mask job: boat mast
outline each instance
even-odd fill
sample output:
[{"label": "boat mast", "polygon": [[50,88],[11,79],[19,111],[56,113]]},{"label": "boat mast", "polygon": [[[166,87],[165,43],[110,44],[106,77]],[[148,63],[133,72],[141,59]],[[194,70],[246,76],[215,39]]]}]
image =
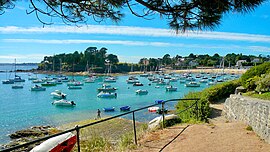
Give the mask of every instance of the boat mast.
[{"label": "boat mast", "polygon": [[61,75],[62,71],[62,59],[58,59],[60,60],[60,69],[59,70]]},{"label": "boat mast", "polygon": [[16,58],[15,60],[15,64],[14,62],[15,66],[14,64],[15,70],[15,72],[14,70],[15,74],[15,78],[16,76]]}]

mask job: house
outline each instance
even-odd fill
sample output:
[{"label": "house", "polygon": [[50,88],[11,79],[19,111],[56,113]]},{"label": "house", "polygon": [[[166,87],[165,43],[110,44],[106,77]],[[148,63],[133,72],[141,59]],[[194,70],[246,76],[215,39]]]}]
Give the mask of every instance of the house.
[{"label": "house", "polygon": [[255,63],[259,63],[260,61],[260,59],[259,58],[255,58],[250,62]]},{"label": "house", "polygon": [[193,60],[189,62],[189,66],[194,67],[194,66],[198,66],[199,65],[197,61]]},{"label": "house", "polygon": [[242,63],[246,63],[248,61],[244,60],[239,60],[237,61],[235,66],[239,68],[242,68]]}]

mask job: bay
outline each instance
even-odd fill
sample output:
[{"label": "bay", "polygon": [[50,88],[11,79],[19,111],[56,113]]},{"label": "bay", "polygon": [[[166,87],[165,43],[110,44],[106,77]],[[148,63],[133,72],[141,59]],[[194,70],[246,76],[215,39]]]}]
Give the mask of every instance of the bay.
[{"label": "bay", "polygon": [[[22,89],[12,89],[10,84],[0,84],[0,144],[6,143],[10,139],[7,135],[17,130],[19,130],[33,126],[42,125],[50,125],[54,126],[61,125],[66,123],[88,119],[94,119],[96,116],[97,109],[102,109],[105,107],[115,107],[117,111],[110,113],[105,113],[102,111],[101,116],[104,117],[110,115],[116,115],[120,113],[119,107],[127,105],[131,106],[131,110],[149,105],[154,104],[156,100],[164,100],[181,98],[190,91],[199,91],[209,86],[202,82],[201,87],[185,87],[183,83],[173,82],[170,84],[178,88],[176,92],[166,92],[165,86],[160,86],[160,88],[155,88],[156,84],[152,83],[146,78],[137,76],[144,86],[132,86],[132,84],[127,84],[128,75],[118,76],[117,82],[111,83],[112,87],[117,87],[117,98],[107,99],[97,97],[97,88],[101,87],[104,77],[99,78],[95,83],[85,83],[82,89],[78,90],[69,90],[66,83],[51,87],[47,87],[46,91],[40,91],[38,92],[30,91],[30,88],[35,85],[28,78],[30,73],[16,73],[26,80],[23,84],[24,88]],[[49,94],[55,90],[60,90],[69,95],[66,99],[76,101],[76,107],[57,107],[51,104],[54,100]],[[157,116],[157,114],[150,113],[146,110],[136,113],[136,120],[139,121],[145,122]],[[146,89],[149,93],[146,95],[136,95],[135,91],[138,89]],[[55,77],[42,74],[36,74],[38,75],[31,74],[33,76],[37,76],[38,78],[51,77]],[[176,102],[166,104],[166,108],[173,109]],[[0,73],[0,79],[2,80],[6,79],[6,73]],[[77,80],[81,81],[86,77],[80,76],[73,76]],[[14,75],[12,72],[10,75]],[[129,115],[127,118],[131,118]]]}]

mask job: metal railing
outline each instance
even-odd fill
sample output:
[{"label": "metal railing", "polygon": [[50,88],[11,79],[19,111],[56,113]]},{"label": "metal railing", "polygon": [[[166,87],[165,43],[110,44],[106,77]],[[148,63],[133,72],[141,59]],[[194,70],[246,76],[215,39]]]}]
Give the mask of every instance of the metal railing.
[{"label": "metal railing", "polygon": [[76,131],[77,141],[77,151],[80,152],[80,129],[98,124],[106,121],[110,120],[127,115],[132,113],[133,130],[134,134],[134,141],[137,146],[136,124],[135,123],[135,112],[143,110],[153,106],[162,105],[162,118],[163,116],[162,128],[165,128],[165,103],[175,101],[182,101],[191,100],[195,101],[193,104],[179,112],[176,114],[179,114],[195,106],[196,116],[197,120],[198,118],[198,98],[194,98],[192,99],[172,99],[164,101],[160,102],[162,103],[157,103],[147,106],[130,111],[117,115],[103,119],[87,124],[80,126],[77,125],[77,126],[71,129],[66,130],[62,132],[48,136],[35,140],[19,145],[12,147],[6,149],[0,150],[0,152],[8,152],[13,150],[17,150],[24,147],[28,146],[32,144],[46,140],[50,138],[54,137],[67,133],[71,132]]}]

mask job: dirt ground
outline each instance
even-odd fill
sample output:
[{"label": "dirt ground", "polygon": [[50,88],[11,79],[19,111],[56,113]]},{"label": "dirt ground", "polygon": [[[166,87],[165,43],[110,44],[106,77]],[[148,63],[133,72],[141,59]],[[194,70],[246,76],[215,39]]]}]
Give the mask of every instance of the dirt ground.
[{"label": "dirt ground", "polygon": [[169,152],[270,152],[270,144],[268,144],[259,138],[253,131],[249,131],[245,128],[248,126],[240,122],[228,122],[221,114],[222,109],[223,105],[211,105],[215,109],[211,119],[210,118],[210,123],[204,124],[183,125],[179,125],[167,128],[163,130],[159,130],[146,134],[143,138],[139,140],[139,147],[132,151],[137,152],[156,152],[160,151]]}]

